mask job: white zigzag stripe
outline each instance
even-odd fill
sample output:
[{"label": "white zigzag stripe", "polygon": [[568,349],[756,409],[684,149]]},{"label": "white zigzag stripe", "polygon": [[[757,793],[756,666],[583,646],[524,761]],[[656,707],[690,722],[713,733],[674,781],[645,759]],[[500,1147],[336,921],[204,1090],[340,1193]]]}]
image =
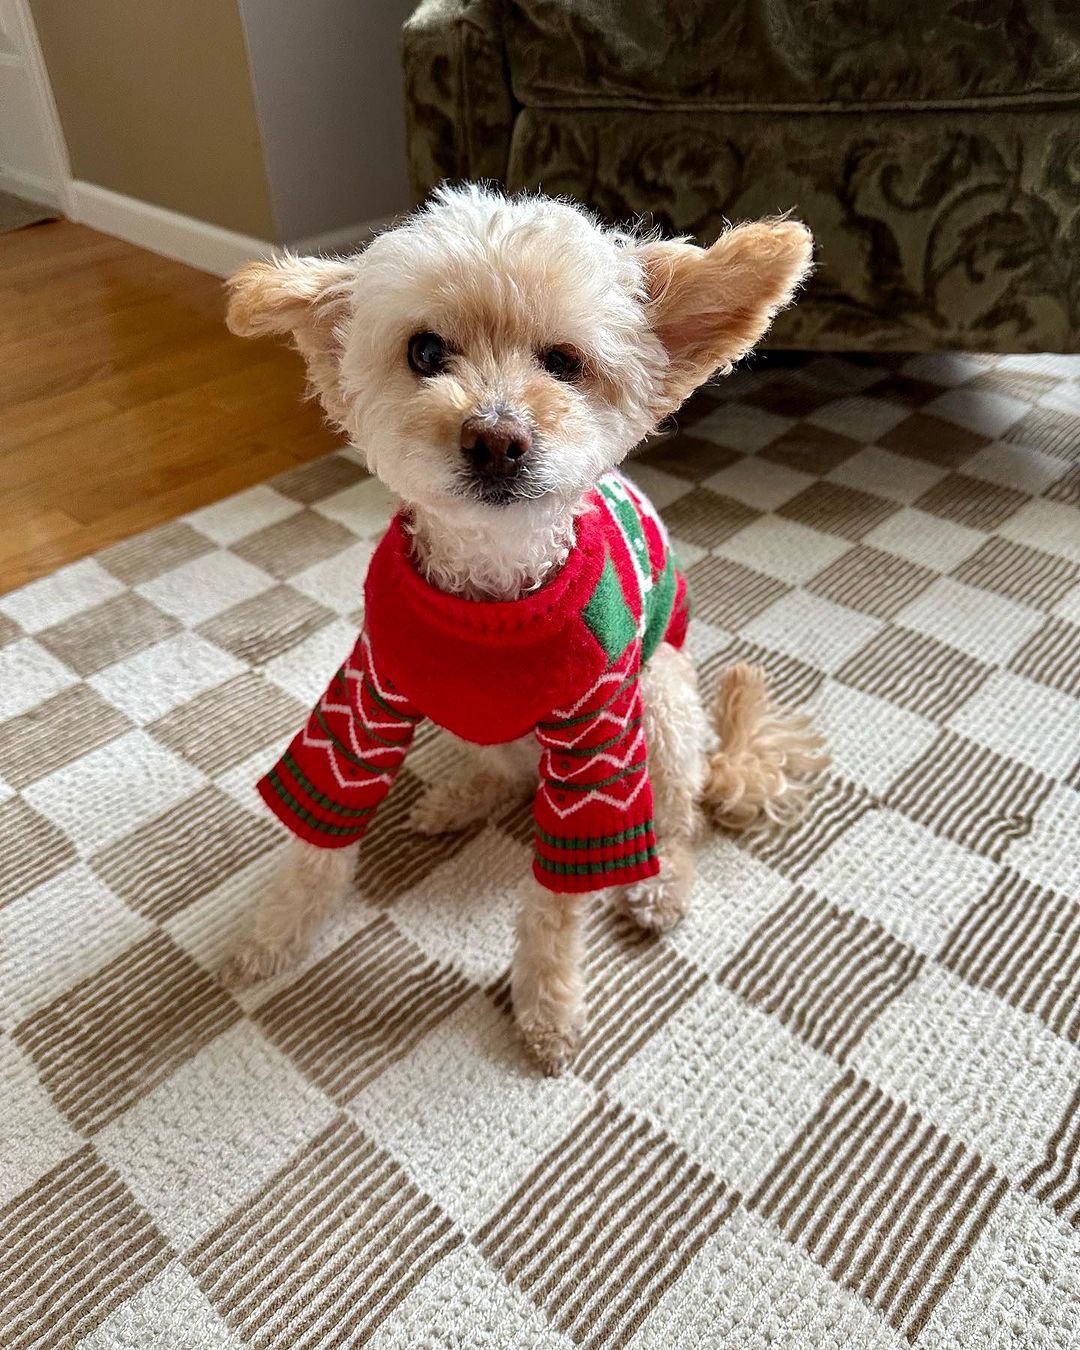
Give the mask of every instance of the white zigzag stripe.
[{"label": "white zigzag stripe", "polygon": [[347,790],[362,789],[376,782],[384,782],[390,785],[393,781],[393,774],[385,773],[374,775],[359,781],[350,781],[343,778],[339,768],[333,743],[323,738],[312,736],[305,727],[302,734],[302,739],[305,746],[324,750],[335,778],[342,789]]},{"label": "white zigzag stripe", "polygon": [[587,691],[568,709],[553,709],[548,720],[564,720],[575,715],[591,698],[596,693],[606,685],[612,683],[620,683],[627,678],[640,650],[640,643],[636,640],[628,649],[619,668],[605,671]]},{"label": "white zigzag stripe", "polygon": [[369,639],[365,631],[361,636],[361,641],[364,653],[367,659],[367,669],[375,689],[387,701],[395,703],[408,703],[408,699],[404,695],[394,694],[383,688],[380,683],[374,663]]},{"label": "white zigzag stripe", "polygon": [[359,720],[368,731],[385,730],[400,730],[402,726],[400,720],[388,722],[372,721],[365,716],[362,704],[358,698],[355,708],[352,704],[343,704],[331,702],[324,698],[320,705],[321,709],[325,712],[335,712],[347,715],[350,719],[350,726],[353,719]]},{"label": "white zigzag stripe", "polygon": [[590,803],[598,801],[625,811],[633,802],[649,781],[647,774],[643,772],[637,785],[629,796],[621,799],[613,797],[602,791],[583,795],[583,799],[564,809],[559,807],[554,801],[546,784],[541,789],[551,808],[560,819],[566,819]]},{"label": "white zigzag stripe", "polygon": [[364,672],[362,668],[353,667],[348,660],[341,670],[347,681],[352,681],[357,687],[355,694],[355,707],[351,703],[343,709],[338,705],[325,704],[326,707],[335,706],[338,711],[346,711],[359,717],[363,724],[370,729],[376,728],[393,730],[401,727],[400,719],[383,722],[369,720],[364,713],[362,699],[359,688],[364,678]]},{"label": "white zigzag stripe", "polygon": [[609,722],[621,729],[627,726],[637,706],[635,700],[630,706],[625,714],[621,717],[607,710],[597,714],[596,718],[584,724],[584,728],[574,737],[565,741],[558,740],[545,733],[537,733],[541,744],[550,748],[570,748],[575,747],[601,723]]},{"label": "white zigzag stripe", "polygon": [[568,781],[577,777],[596,764],[605,763],[617,768],[627,767],[636,751],[644,742],[644,731],[640,727],[622,758],[607,752],[599,752],[583,761],[580,767],[570,772],[561,772],[557,774],[551,771],[555,750],[547,749],[547,764],[551,777],[556,777],[563,781]]},{"label": "white zigzag stripe", "polygon": [[350,741],[354,753],[361,758],[370,759],[377,757],[394,756],[403,757],[404,751],[403,747],[389,746],[362,746],[357,737],[355,721],[350,720],[348,724]]}]

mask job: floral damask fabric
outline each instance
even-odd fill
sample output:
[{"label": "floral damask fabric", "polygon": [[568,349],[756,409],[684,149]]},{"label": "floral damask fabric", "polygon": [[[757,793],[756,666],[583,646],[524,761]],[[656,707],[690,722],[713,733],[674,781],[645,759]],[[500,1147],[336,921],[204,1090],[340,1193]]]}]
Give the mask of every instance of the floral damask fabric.
[{"label": "floral damask fabric", "polygon": [[915,0],[902,8],[882,0],[825,0],[807,24],[807,7],[792,0],[740,0],[721,7],[698,0],[677,6],[605,0],[425,0],[405,27],[405,59],[411,174],[418,198],[441,179],[479,178],[576,197],[613,221],[645,216],[664,228],[709,241],[730,221],[792,208],[811,226],[818,242],[817,271],[799,306],[777,324],[774,346],[919,350],[946,347],[1009,351],[1080,350],[1080,6],[1067,0]]},{"label": "floral damask fabric", "polygon": [[506,175],[514,113],[502,42],[501,7],[497,0],[425,0],[405,24],[403,54],[407,123],[407,149],[411,181],[418,200],[423,197],[442,179],[488,178],[502,182]]},{"label": "floral damask fabric", "polygon": [[636,99],[718,106],[835,101],[947,101],[1080,90],[1080,7],[1072,0],[855,0],[724,0],[682,0],[679,4],[645,0],[507,0],[490,8],[501,11],[514,95],[525,105]]}]

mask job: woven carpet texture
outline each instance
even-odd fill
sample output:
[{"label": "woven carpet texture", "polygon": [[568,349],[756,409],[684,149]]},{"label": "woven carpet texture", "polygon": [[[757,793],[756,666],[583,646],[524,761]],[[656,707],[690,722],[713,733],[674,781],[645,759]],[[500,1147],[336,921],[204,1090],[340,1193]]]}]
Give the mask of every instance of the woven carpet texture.
[{"label": "woven carpet texture", "polygon": [[690,643],[706,683],[732,660],[763,661],[784,701],[811,708],[830,741],[834,762],[807,818],[785,836],[707,842],[691,915],[665,939],[648,938],[596,902],[588,920],[589,1031],[571,1074],[543,1080],[518,1048],[507,1004],[515,887],[529,865],[529,811],[516,809],[460,835],[429,841],[408,834],[407,807],[460,751],[427,730],[362,849],[356,892],[298,968],[248,990],[228,992],[214,975],[284,842],[252,790],[356,639],[364,569],[394,503],[350,451],[328,456],[0,598],[0,1344],[21,1347],[528,1348],[813,1347],[1067,1350],[1080,1338],[1080,357],[775,358],[704,391],[630,469],[664,513],[696,598]]}]

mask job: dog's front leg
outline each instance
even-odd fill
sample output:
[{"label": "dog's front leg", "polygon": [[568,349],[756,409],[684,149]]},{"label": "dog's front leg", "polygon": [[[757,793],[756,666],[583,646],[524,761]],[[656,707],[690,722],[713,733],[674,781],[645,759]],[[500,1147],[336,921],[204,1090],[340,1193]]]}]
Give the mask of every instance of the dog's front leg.
[{"label": "dog's front leg", "polygon": [[355,867],[357,844],[336,850],[320,848],[294,837],[289,842],[254,910],[249,934],[230,955],[221,971],[221,977],[226,983],[238,985],[251,983],[285,969],[304,952],[313,929],[319,920],[341,901]]},{"label": "dog's front leg", "polygon": [[530,875],[523,888],[517,926],[517,942],[512,975],[512,992],[516,1020],[527,1049],[547,1075],[559,1075],[567,1068],[579,1044],[585,1021],[585,993],[582,966],[582,917],[587,896],[552,893]]}]

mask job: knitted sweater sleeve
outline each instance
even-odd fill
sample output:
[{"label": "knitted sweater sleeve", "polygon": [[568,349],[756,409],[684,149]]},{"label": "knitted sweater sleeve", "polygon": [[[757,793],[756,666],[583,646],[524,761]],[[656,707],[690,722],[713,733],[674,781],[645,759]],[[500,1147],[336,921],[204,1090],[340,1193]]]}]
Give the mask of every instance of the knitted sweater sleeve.
[{"label": "knitted sweater sleeve", "polygon": [[421,715],[376,669],[368,637],[362,633],[350,657],[334,676],[327,689],[277,764],[259,782],[256,788],[272,812],[297,836],[319,847],[334,848],[347,846],[363,837],[377,807],[388,792],[410,746]]},{"label": "knitted sweater sleeve", "polygon": [[535,804],[535,876],[546,888],[558,892],[584,892],[636,881],[659,872],[637,665],[639,644],[635,644],[621,661],[604,673],[587,693],[571,707],[556,711],[536,729],[542,749],[539,786]]}]

